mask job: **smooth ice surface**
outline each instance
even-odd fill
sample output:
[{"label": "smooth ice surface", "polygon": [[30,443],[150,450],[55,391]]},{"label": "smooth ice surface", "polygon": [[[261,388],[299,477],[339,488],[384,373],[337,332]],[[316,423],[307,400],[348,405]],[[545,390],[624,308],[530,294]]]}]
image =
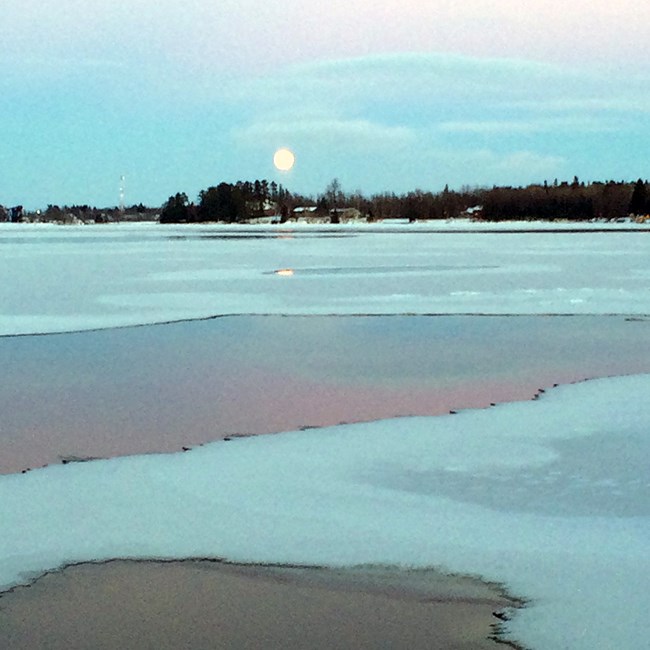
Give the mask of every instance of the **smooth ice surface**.
[{"label": "smooth ice surface", "polygon": [[224,557],[234,561],[342,565],[370,563],[441,567],[449,571],[479,575],[501,583],[532,602],[508,624],[510,635],[539,650],[645,648],[650,576],[650,478],[646,469],[650,466],[650,374],[598,380],[552,389],[538,400],[438,417],[407,418],[215,443],[173,456],[144,456],[51,467],[26,474],[0,477],[0,584],[6,587],[64,563],[115,557]]},{"label": "smooth ice surface", "polygon": [[[650,312],[650,284],[647,280],[648,229],[635,224],[581,224],[577,233],[575,224],[475,224],[460,221],[409,225],[323,226],[306,225],[245,227],[132,225],[65,227],[0,223],[0,335],[69,331],[239,314],[623,314],[644,315]],[[277,275],[280,269],[293,269],[293,275]]]}]

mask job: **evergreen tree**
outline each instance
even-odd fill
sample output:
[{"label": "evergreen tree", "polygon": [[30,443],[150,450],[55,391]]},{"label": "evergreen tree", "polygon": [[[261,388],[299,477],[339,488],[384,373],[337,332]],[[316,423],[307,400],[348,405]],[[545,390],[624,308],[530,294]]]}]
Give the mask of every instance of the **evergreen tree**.
[{"label": "evergreen tree", "polygon": [[634,187],[628,210],[629,213],[635,215],[642,215],[647,213],[650,207],[648,204],[648,199],[645,182],[639,178]]},{"label": "evergreen tree", "polygon": [[188,198],[185,193],[178,193],[175,195],[170,197],[163,207],[160,216],[160,223],[179,223],[188,221]]},{"label": "evergreen tree", "polygon": [[222,182],[218,186],[209,188],[200,192],[199,196],[198,217],[198,221],[216,221],[235,222],[244,220],[249,216],[244,195],[241,189],[237,186]]}]

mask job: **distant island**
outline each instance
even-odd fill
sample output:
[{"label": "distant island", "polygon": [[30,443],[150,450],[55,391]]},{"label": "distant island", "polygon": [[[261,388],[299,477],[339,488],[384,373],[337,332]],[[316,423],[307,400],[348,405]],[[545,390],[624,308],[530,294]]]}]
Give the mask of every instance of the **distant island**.
[{"label": "distant island", "polygon": [[399,219],[411,222],[465,218],[489,222],[518,220],[533,221],[613,221],[631,219],[640,222],[650,222],[650,184],[648,180],[591,182],[583,183],[575,176],[572,182],[553,180],[521,187],[503,187],[482,188],[465,186],[458,190],[452,190],[447,186],[439,192],[416,190],[400,195],[388,192],[366,196],[359,191],[345,192],[337,178],[332,180],[321,194],[315,197],[293,193],[279,184],[265,180],[224,182],[201,191],[194,202],[181,192],[169,197],[163,206],[149,207],[140,204],[127,207],[98,208],[87,205],[58,206],[49,204],[44,210],[26,211],[20,206],[0,207],[0,222],[48,222],[65,224],[104,223],[127,221],[158,221],[162,223],[282,223],[297,221],[321,223],[370,222]]}]

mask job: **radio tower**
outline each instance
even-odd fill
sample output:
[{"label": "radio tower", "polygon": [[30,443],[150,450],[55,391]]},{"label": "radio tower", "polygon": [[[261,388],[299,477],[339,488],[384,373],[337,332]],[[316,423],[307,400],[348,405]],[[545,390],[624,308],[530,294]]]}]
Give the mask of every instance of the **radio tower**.
[{"label": "radio tower", "polygon": [[120,176],[119,199],[119,209],[120,213],[124,213],[125,207],[124,201],[125,197],[125,174]]}]

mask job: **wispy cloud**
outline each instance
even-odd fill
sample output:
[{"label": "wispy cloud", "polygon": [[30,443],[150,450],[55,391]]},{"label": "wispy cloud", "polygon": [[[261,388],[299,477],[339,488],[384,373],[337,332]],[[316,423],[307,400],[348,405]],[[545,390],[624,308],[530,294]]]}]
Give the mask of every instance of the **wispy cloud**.
[{"label": "wispy cloud", "polygon": [[259,121],[242,128],[234,129],[233,136],[236,141],[259,146],[261,142],[285,142],[289,140],[308,140],[319,145],[326,143],[335,143],[338,147],[344,142],[346,148],[352,147],[372,148],[378,146],[388,146],[392,147],[412,144],[417,140],[413,130],[402,126],[392,126],[359,119],[303,119],[299,121]]},{"label": "wispy cloud", "polygon": [[561,156],[545,155],[532,151],[516,151],[505,154],[498,154],[491,151],[476,151],[471,156],[477,164],[485,166],[489,176],[496,179],[492,182],[506,184],[517,182],[522,178],[525,183],[531,178],[544,178],[559,171],[565,171],[567,160]]},{"label": "wispy cloud", "polygon": [[625,80],[604,78],[591,72],[563,69],[558,66],[514,59],[479,59],[457,55],[410,53],[323,61],[287,67],[276,74],[238,84],[225,92],[229,102],[255,106],[248,118],[233,131],[234,142],[239,146],[294,144],[310,152],[335,159],[339,156],[373,155],[381,165],[364,162],[367,183],[381,179],[390,184],[380,166],[392,165],[424,186],[437,183],[440,177],[481,183],[516,182],[558,175],[569,169],[568,152],[579,141],[592,147],[616,133],[628,133],[639,127],[637,122],[612,109],[610,95],[603,96],[603,89],[620,88],[617,107],[630,100],[639,87],[633,85],[630,97],[625,94]]},{"label": "wispy cloud", "polygon": [[[290,174],[277,179],[299,192],[318,193],[336,175],[347,189],[359,188],[367,192],[438,188],[463,185],[520,184],[558,177],[605,178],[638,177],[647,163],[644,152],[650,147],[649,91],[642,75],[586,71],[515,58],[484,58],[442,53],[395,53],[331,59],[258,70],[256,74],[215,72],[209,61],[201,71],[186,76],[175,58],[133,68],[133,61],[120,50],[112,54],[103,51],[25,59],[25,70],[49,63],[54,82],[42,83],[34,75],[17,75],[3,94],[21,97],[31,110],[7,110],[0,121],[0,129],[9,147],[24,153],[33,177],[56,179],[57,188],[68,177],[81,177],[75,166],[91,140],[97,159],[89,174],[103,182],[107,159],[119,174],[127,162],[148,168],[150,194],[164,181],[166,193],[183,188],[191,194],[219,180],[273,177],[273,149],[287,145],[296,151],[297,163]],[[57,162],[48,154],[36,169],[34,152],[56,141]],[[8,180],[18,187],[23,174],[16,172]]]},{"label": "wispy cloud", "polygon": [[[255,94],[281,97],[293,102],[318,98],[335,102],[367,103],[372,101],[395,102],[408,102],[439,98],[472,99],[479,101],[524,98],[543,96],[554,86],[557,92],[567,84],[575,84],[572,76],[556,66],[514,59],[482,59],[450,54],[398,53],[314,62],[286,67],[273,74],[234,85],[228,91],[234,100]],[[542,93],[540,86],[546,87]]]},{"label": "wispy cloud", "polygon": [[540,0],[524,4],[519,0],[466,0],[462,2],[407,0],[331,0],[325,3],[314,0],[285,0],[280,7],[263,0],[131,0],[125,3],[112,0],[3,0],[0,33],[4,46],[25,52],[36,46],[54,55],[73,48],[78,52],[127,51],[136,65],[154,61],[164,64],[164,58],[184,64],[188,73],[196,69],[222,70],[235,67],[244,71],[269,70],[283,62],[362,56],[376,52],[435,51],[456,51],[482,58],[495,57],[531,58],[564,64],[568,61],[594,62],[595,58],[648,67],[643,55],[650,35],[650,5],[634,0],[611,2]]},{"label": "wispy cloud", "polygon": [[650,78],[641,90],[634,90],[622,79],[610,93],[594,92],[590,95],[577,93],[574,97],[549,98],[542,101],[527,99],[510,102],[504,102],[504,107],[515,110],[523,110],[540,113],[540,111],[562,113],[579,112],[583,114],[597,114],[602,113],[609,114],[630,113],[645,114],[650,113]]},{"label": "wispy cloud", "polygon": [[568,161],[561,155],[544,154],[536,151],[520,149],[502,152],[489,148],[475,147],[469,142],[460,142],[455,146],[444,146],[423,142],[402,160],[396,161],[395,167],[408,170],[412,178],[417,178],[417,186],[427,189],[440,189],[447,183],[454,187],[465,184],[489,186],[495,184],[522,184],[536,180],[560,176],[571,170]]},{"label": "wispy cloud", "polygon": [[[624,111],[647,110],[650,105],[650,80],[644,76],[624,75],[617,71],[571,69],[550,64],[516,59],[489,59],[441,53],[396,53],[314,62],[290,66],[256,78],[237,79],[219,88],[220,98],[234,103],[251,102],[261,111],[282,112],[282,105],[295,112],[297,106],[314,112],[325,109],[348,115],[391,108],[396,112],[405,107],[407,116],[436,114],[445,122],[496,121],[490,116],[481,120],[454,119],[453,114],[476,114],[480,111],[501,111],[500,119],[515,122],[520,112],[559,114],[568,122],[574,118],[576,127],[585,112],[602,113],[618,110]],[[596,129],[596,117],[581,120],[591,129]],[[543,122],[538,119],[532,129],[543,130]]]},{"label": "wispy cloud", "polygon": [[619,130],[621,124],[615,124],[611,121],[607,121],[587,115],[583,116],[553,117],[545,119],[491,120],[443,121],[437,127],[442,132],[490,135],[507,134],[533,134],[556,133],[611,133]]}]

